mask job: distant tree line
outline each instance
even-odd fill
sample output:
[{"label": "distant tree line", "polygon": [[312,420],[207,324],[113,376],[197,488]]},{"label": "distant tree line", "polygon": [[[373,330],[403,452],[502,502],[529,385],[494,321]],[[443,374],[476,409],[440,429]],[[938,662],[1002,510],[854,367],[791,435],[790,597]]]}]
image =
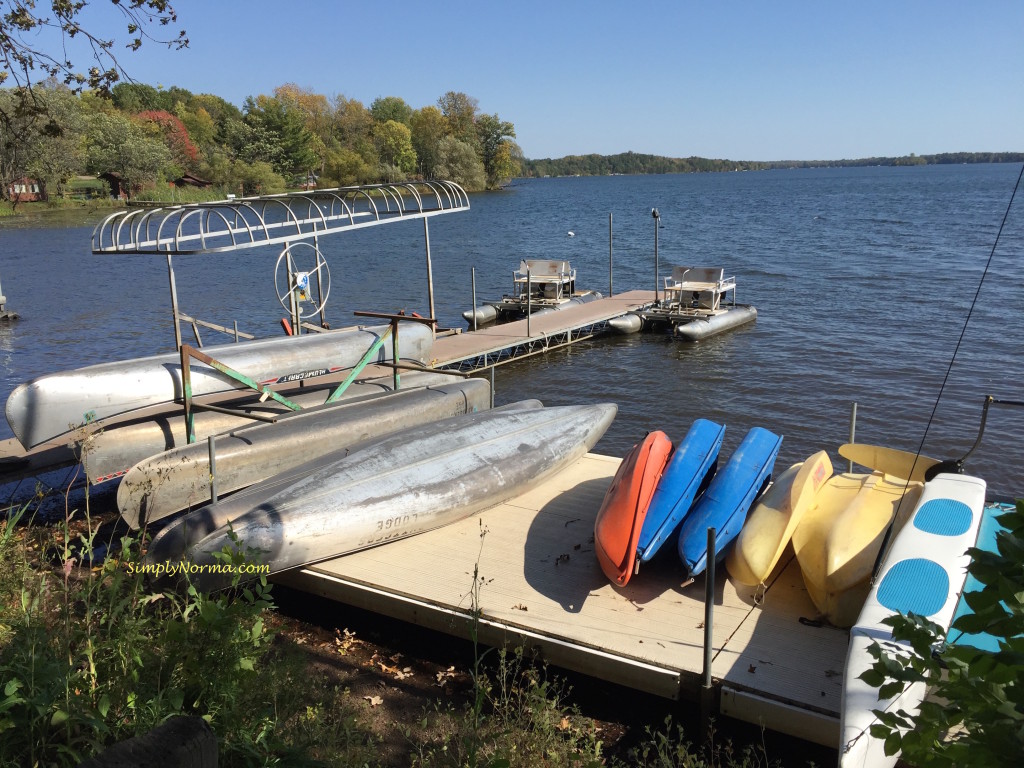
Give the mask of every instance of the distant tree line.
[{"label": "distant tree line", "polygon": [[736,161],[695,157],[677,158],[628,152],[614,155],[572,155],[557,159],[524,160],[523,165],[523,177],[569,176],[586,176],[710,172],[802,168],[867,166],[895,166],[941,164],[1024,162],[1024,153],[1001,152],[997,153],[978,153],[964,152],[896,157],[875,157],[858,159],[815,161]]},{"label": "distant tree line", "polygon": [[514,140],[514,124],[481,112],[476,99],[460,92],[448,91],[434,104],[415,109],[395,95],[378,98],[369,107],[340,95],[331,98],[288,83],[270,93],[247,98],[240,108],[212,94],[194,94],[178,86],[165,89],[137,83],[118,83],[108,93],[98,90],[75,91],[54,78],[30,87],[0,89],[0,195],[10,199],[12,183],[27,177],[37,181],[47,195],[66,195],[75,177],[114,174],[132,195],[148,188],[160,188],[186,175],[210,183],[217,189],[244,195],[273,193],[314,184],[321,188],[421,178],[454,180],[470,191],[499,187],[520,173],[522,154]]}]

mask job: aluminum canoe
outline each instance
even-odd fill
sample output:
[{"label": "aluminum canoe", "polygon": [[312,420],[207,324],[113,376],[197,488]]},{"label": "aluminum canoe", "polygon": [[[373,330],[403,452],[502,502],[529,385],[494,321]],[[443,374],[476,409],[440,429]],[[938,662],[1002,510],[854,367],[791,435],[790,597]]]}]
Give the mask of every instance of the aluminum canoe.
[{"label": "aluminum canoe", "polygon": [[[261,424],[237,430],[218,438],[215,443],[215,465],[218,494],[228,494],[321,457],[412,426],[489,409],[491,385],[482,378],[448,382],[440,386],[405,390],[358,401],[310,409],[285,418],[274,424]],[[118,487],[117,504],[123,518],[134,529],[210,500],[210,475],[209,444],[205,441],[172,449],[144,459],[129,470]]]},{"label": "aluminum canoe", "polygon": [[[188,446],[182,405],[170,405],[156,413],[146,413],[135,420],[109,427],[91,434],[81,442],[81,456],[86,478],[93,485],[120,479],[136,464],[147,458],[175,448]],[[234,414],[205,410],[194,411],[194,428],[196,440],[205,442],[207,437],[266,423],[249,417],[245,414],[256,414],[280,419],[291,418],[299,413],[270,398],[261,403],[255,395],[244,399],[220,404],[238,412]],[[337,403],[370,399],[393,392],[393,376],[355,381],[338,399]],[[425,371],[403,372],[401,376],[402,390],[453,383],[453,376]],[[334,385],[283,393],[289,400],[305,409],[323,405],[338,383]]]},{"label": "aluminum canoe", "polygon": [[[385,543],[440,527],[508,500],[586,454],[603,434],[618,410],[611,404],[489,411],[404,430],[351,453],[284,487],[272,480],[265,488],[250,489],[239,514],[185,551],[184,560],[193,570],[193,583],[206,590],[227,586],[232,576],[219,571],[217,555],[236,538],[245,551],[247,564],[266,566],[270,574]],[[163,547],[155,539],[148,560],[160,564]],[[214,516],[220,515],[217,503],[206,510]],[[188,525],[189,514],[181,524]]]},{"label": "aluminum canoe", "polygon": [[[70,433],[85,425],[181,398],[183,394],[180,354],[173,353],[106,363],[42,376],[16,387],[6,402],[6,417],[15,435],[26,449]],[[388,326],[376,326],[350,330],[261,340],[206,347],[203,352],[263,385],[312,380],[356,365]],[[433,329],[418,323],[402,324],[399,334],[400,358],[425,362],[433,345]],[[191,367],[192,395],[199,396],[240,389],[240,385],[219,372],[198,362]],[[375,359],[379,363],[391,358],[391,343],[385,342]]]}]

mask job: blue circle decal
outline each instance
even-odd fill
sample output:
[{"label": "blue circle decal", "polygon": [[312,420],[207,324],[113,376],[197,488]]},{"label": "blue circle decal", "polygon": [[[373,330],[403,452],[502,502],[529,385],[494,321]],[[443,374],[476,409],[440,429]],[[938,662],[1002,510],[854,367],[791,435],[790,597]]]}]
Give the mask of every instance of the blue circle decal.
[{"label": "blue circle decal", "polygon": [[953,537],[964,534],[970,529],[973,518],[973,514],[969,506],[962,502],[946,498],[938,498],[927,501],[918,511],[914,518],[914,526],[920,530],[937,535]]},{"label": "blue circle decal", "polygon": [[930,616],[940,610],[947,600],[950,584],[946,568],[931,560],[918,558],[913,558],[900,561],[887,572],[878,588],[877,597],[879,603],[893,612],[905,614],[912,612],[924,616]]}]

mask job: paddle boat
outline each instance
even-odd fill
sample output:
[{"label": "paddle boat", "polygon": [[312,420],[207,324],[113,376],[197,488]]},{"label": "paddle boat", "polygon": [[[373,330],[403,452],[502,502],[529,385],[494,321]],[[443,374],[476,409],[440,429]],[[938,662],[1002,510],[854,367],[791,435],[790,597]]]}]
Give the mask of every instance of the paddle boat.
[{"label": "paddle boat", "polygon": [[203,590],[229,586],[232,577],[217,568],[219,553],[238,544],[250,561],[254,556],[269,575],[437,528],[506,501],[585,455],[603,434],[616,415],[616,405],[600,405],[492,410],[406,429],[344,455],[333,454],[242,491],[222,501],[181,518],[155,537],[146,559],[158,564],[177,555],[200,571],[194,581]]},{"label": "paddle boat", "polygon": [[793,532],[792,543],[808,593],[822,617],[835,626],[845,628],[853,626],[870,589],[870,581],[878,554],[887,530],[899,511],[913,509],[920,496],[926,471],[938,461],[907,452],[863,444],[845,444],[838,449],[841,456],[873,471],[866,473],[843,472],[831,476],[823,483]]},{"label": "paddle boat", "polygon": [[984,509],[986,484],[979,478],[942,472],[925,483],[918,502],[895,538],[852,628],[846,662],[840,721],[841,732],[840,763],[844,768],[861,767],[881,768],[896,765],[899,754],[886,755],[884,741],[870,734],[870,727],[879,720],[873,711],[902,710],[913,716],[918,710],[926,692],[924,682],[912,683],[890,699],[879,700],[879,689],[860,678],[875,663],[868,649],[877,642],[889,653],[909,653],[909,647],[893,641],[891,628],[883,622],[887,617],[914,612],[948,630],[963,587],[971,558],[966,551],[976,543]]},{"label": "paddle boat", "polygon": [[[714,475],[707,489],[684,519],[679,533],[678,548],[686,579],[691,580],[706,569],[708,556],[719,558],[729,544],[739,533],[753,502],[765,489],[770,481],[773,467],[783,438],[761,427],[754,427],[749,431],[723,468]],[[716,528],[715,552],[708,553],[707,528]]]},{"label": "paddle boat", "polygon": [[475,317],[477,326],[523,318],[528,314],[535,316],[589,302],[603,297],[597,291],[576,289],[576,271],[566,260],[551,260],[530,259],[521,261],[519,268],[513,272],[513,292],[495,301],[485,301],[482,305],[463,312],[463,318],[472,326]]},{"label": "paddle boat", "polygon": [[[664,297],[658,305],[639,313],[643,326],[657,329],[669,327],[677,338],[689,341],[699,341],[752,322],[757,318],[757,309],[751,305],[737,304],[735,299],[736,277],[725,277],[724,269],[716,267],[675,266],[670,276],[664,278]],[[631,321],[622,321],[620,331],[625,332],[636,324]]]}]

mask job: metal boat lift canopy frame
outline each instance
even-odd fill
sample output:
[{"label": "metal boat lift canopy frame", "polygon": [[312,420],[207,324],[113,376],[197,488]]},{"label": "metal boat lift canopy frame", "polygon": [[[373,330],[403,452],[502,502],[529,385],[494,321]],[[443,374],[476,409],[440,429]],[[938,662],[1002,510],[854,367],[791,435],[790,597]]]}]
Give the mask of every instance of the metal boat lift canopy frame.
[{"label": "metal boat lift canopy frame", "polygon": [[162,207],[120,211],[107,217],[94,229],[91,245],[93,254],[164,254],[167,260],[174,320],[176,350],[182,348],[180,321],[184,316],[179,312],[172,260],[173,255],[196,255],[232,251],[280,244],[286,250],[293,243],[312,239],[315,249],[319,237],[399,221],[423,219],[426,248],[429,312],[432,320],[435,315],[428,219],[433,216],[468,210],[470,206],[468,195],[461,186],[449,181],[420,181],[347,187]]}]

